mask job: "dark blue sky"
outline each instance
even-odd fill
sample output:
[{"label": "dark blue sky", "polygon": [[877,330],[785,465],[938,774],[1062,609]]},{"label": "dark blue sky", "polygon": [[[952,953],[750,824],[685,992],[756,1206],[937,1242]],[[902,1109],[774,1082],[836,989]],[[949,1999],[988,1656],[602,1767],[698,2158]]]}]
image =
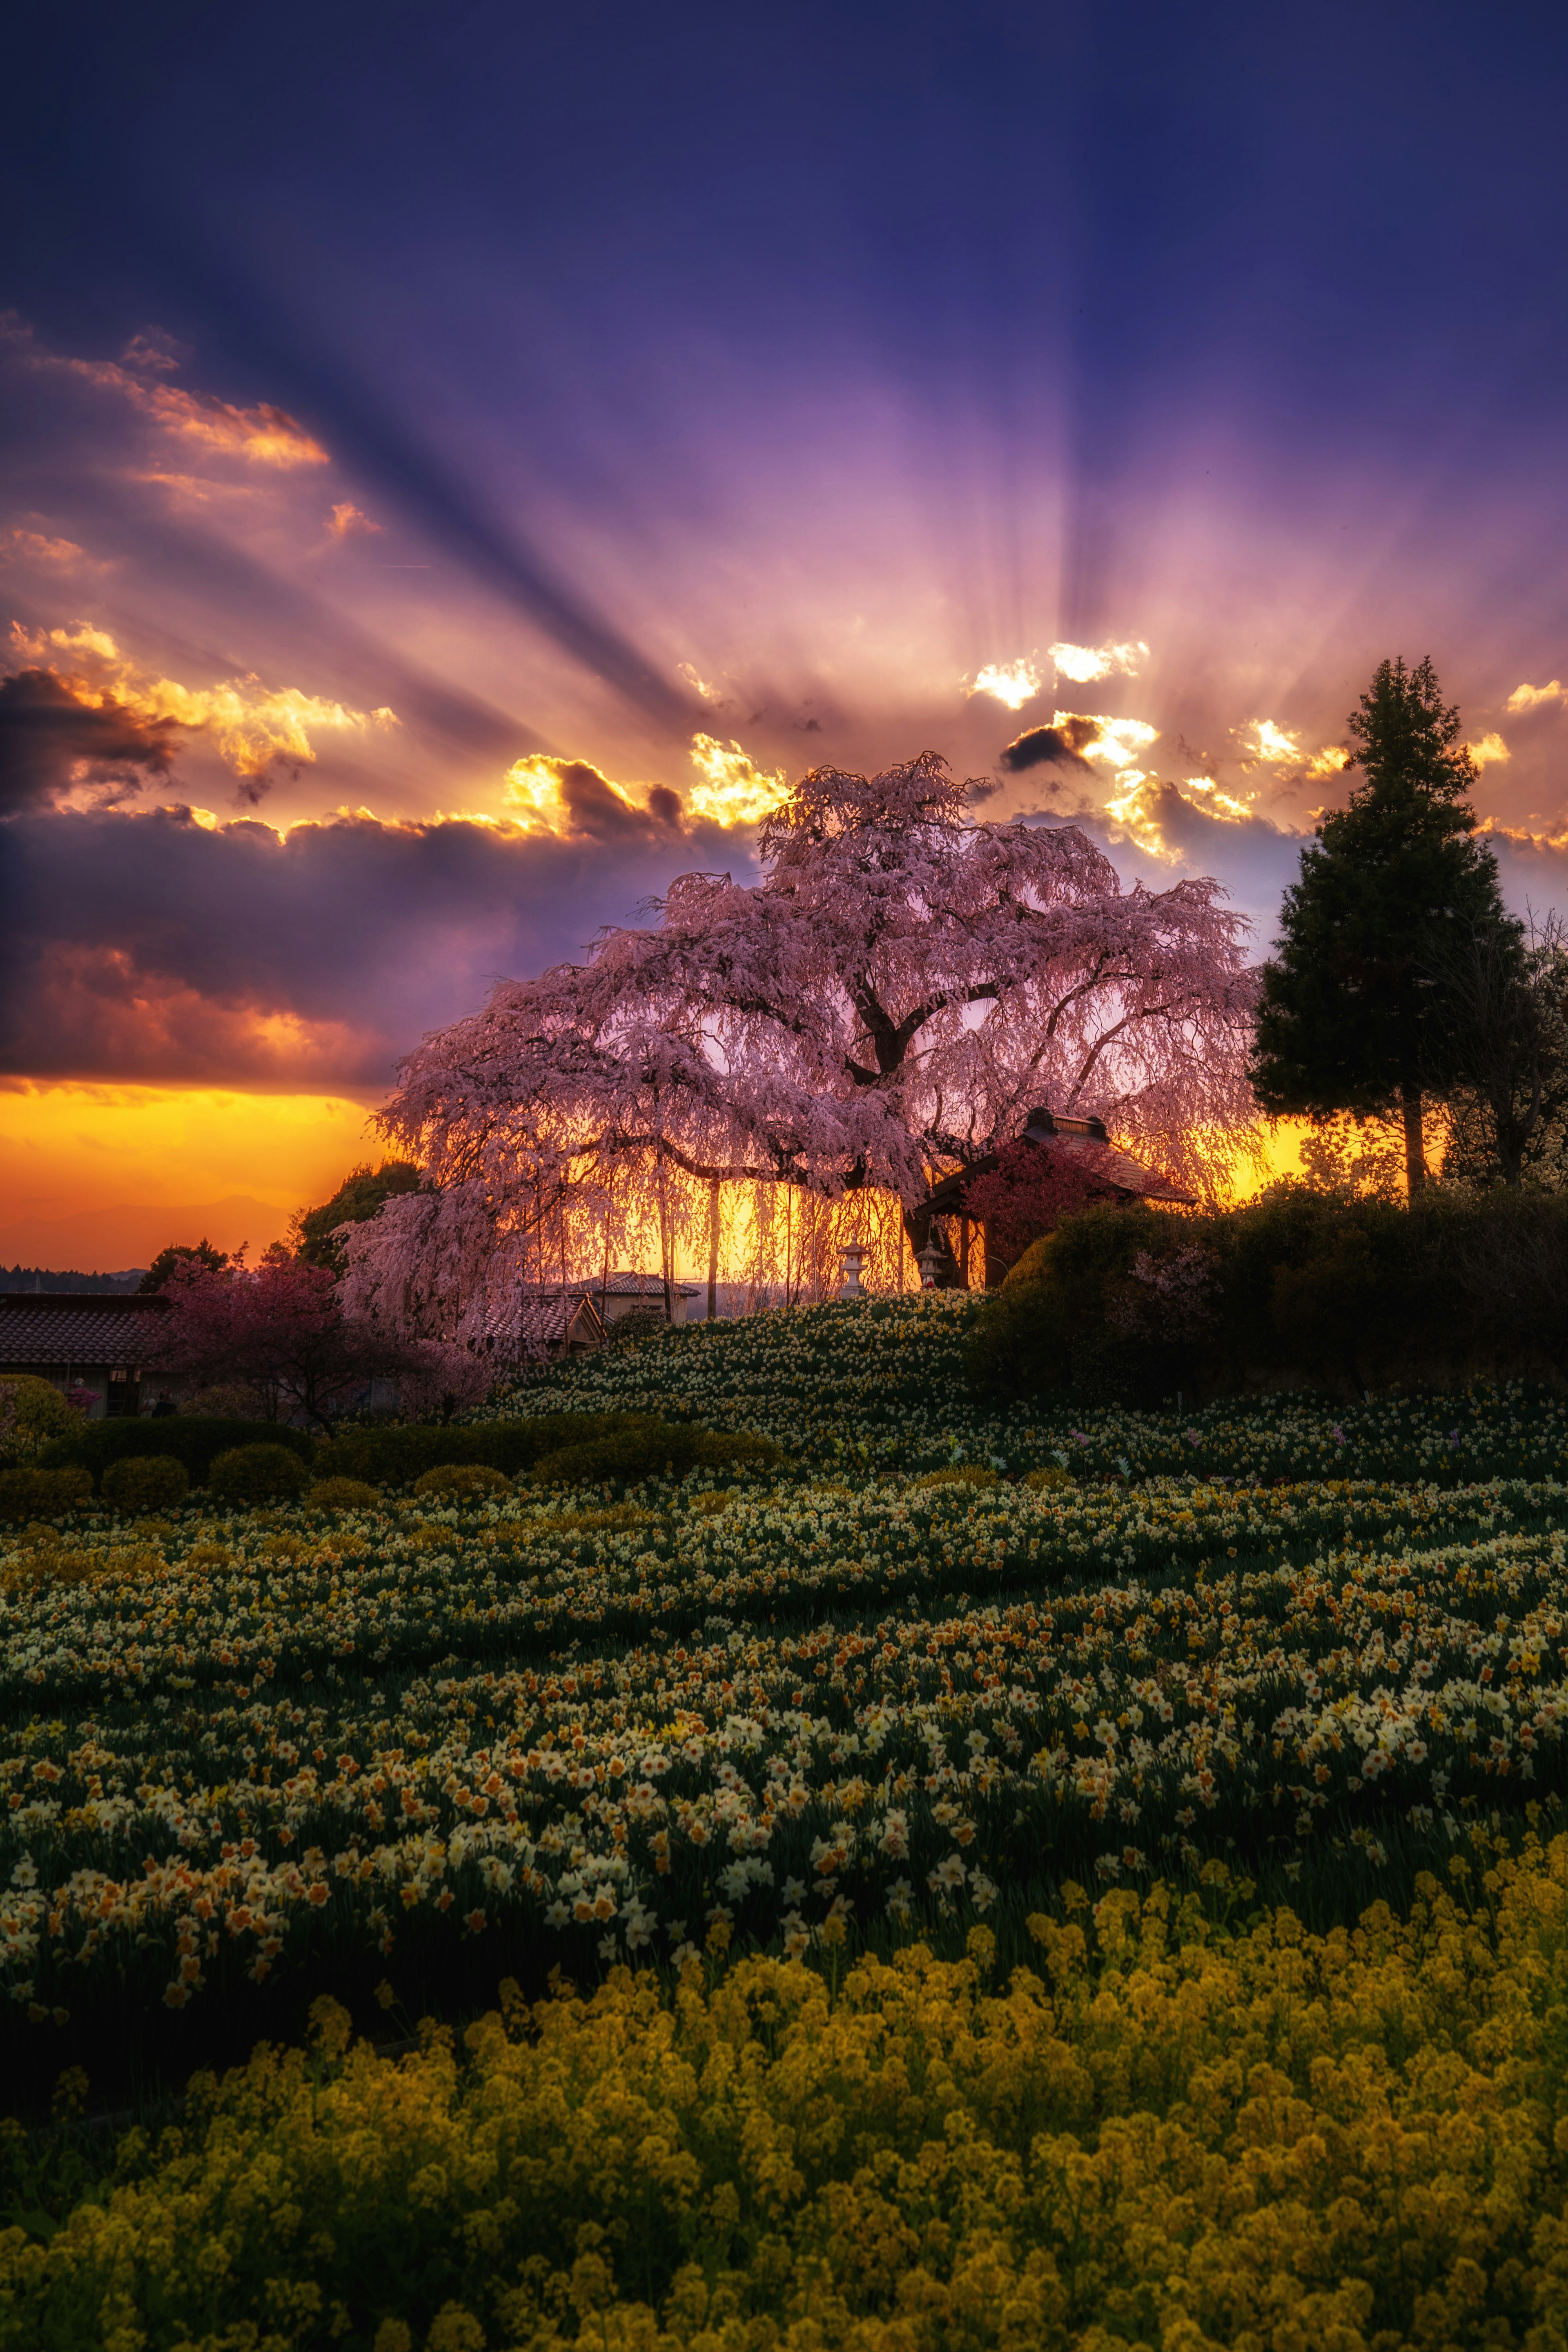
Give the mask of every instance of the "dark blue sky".
[{"label": "dark blue sky", "polygon": [[[1384,653],[1431,654],[1483,754],[1481,797],[1516,903],[1563,898],[1565,609],[1563,22],[1559,13],[1402,7],[1232,8],[355,8],[73,10],[13,35],[0,91],[5,467],[0,618],[16,632],[0,707],[0,784],[26,956],[76,973],[43,1000],[18,983],[4,1055],[35,1075],[125,1070],[110,966],[157,999],[141,1074],[281,1084],[291,1075],[256,1022],[288,1016],[302,1074],[374,1091],[411,1034],[472,1003],[489,972],[551,961],[688,863],[747,862],[746,800],[690,794],[829,759],[862,768],[931,745],[998,789],[993,810],[1079,816],[1133,875],[1218,872],[1267,933],[1358,690]],[[1062,768],[1004,771],[1005,744],[1064,715],[1139,724]],[[363,970],[400,973],[372,1000],[321,947],[320,876],[358,902]],[[234,821],[288,828],[345,806],[361,814],[326,846],[299,833],[258,862]],[[142,915],[117,940],[101,880],[133,880]],[[625,797],[558,790],[563,761],[591,762]],[[163,804],[206,811],[172,857]]]}]

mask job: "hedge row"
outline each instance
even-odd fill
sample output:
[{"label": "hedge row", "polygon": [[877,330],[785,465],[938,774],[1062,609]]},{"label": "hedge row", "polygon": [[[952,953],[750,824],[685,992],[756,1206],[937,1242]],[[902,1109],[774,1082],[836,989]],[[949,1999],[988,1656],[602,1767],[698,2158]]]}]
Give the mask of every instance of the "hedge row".
[{"label": "hedge row", "polygon": [[1088,1403],[1157,1404],[1181,1389],[1193,1398],[1258,1387],[1311,1385],[1350,1393],[1389,1385],[1449,1388],[1477,1377],[1560,1374],[1568,1370],[1568,1196],[1515,1192],[1471,1193],[1436,1190],[1412,1204],[1336,1198],[1289,1181],[1236,1210],[1185,1214],[1143,1208],[1095,1208],[1067,1221],[1026,1252],[979,1319],[968,1347],[968,1374],[980,1391],[1017,1399],[1067,1392]]},{"label": "hedge row", "polygon": [[181,1463],[193,1485],[206,1485],[213,1461],[223,1452],[258,1444],[288,1446],[309,1466],[317,1454],[317,1441],[308,1433],[276,1423],[242,1418],[174,1414],[159,1417],[111,1419],[86,1423],[69,1436],[51,1442],[39,1454],[41,1467],[84,1465],[99,1486],[109,1465],[129,1457],[153,1455],[170,1457]]},{"label": "hedge row", "polygon": [[455,1426],[395,1425],[356,1427],[330,1439],[316,1453],[315,1467],[318,1477],[350,1476],[377,1485],[409,1486],[429,1469],[461,1464],[483,1465],[513,1478],[563,1445],[586,1443],[651,1425],[647,1417],[610,1412],[599,1414],[559,1413],[513,1421]]}]

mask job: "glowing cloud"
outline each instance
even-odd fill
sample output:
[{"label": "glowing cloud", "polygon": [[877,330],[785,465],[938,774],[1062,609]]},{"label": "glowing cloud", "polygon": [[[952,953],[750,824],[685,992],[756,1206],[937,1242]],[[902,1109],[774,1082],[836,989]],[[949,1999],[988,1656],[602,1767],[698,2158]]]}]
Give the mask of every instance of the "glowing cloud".
[{"label": "glowing cloud", "polygon": [[1250,804],[1226,793],[1211,777],[1185,778],[1182,788],[1184,793],[1195,793],[1205,796],[1203,803],[1206,814],[1218,816],[1228,822],[1244,820],[1252,814]]},{"label": "glowing cloud", "polygon": [[1508,697],[1506,709],[1514,713],[1528,711],[1542,705],[1568,700],[1568,690],[1554,677],[1545,686],[1536,687],[1525,682],[1518,686]]},{"label": "glowing cloud", "polygon": [[380,533],[382,526],[373,521],[360,509],[351,502],[340,502],[331,508],[328,520],[328,529],[333,537],[341,541],[354,533],[372,534]]},{"label": "glowing cloud", "polygon": [[967,682],[966,690],[971,697],[979,693],[989,694],[1014,711],[1038,694],[1043,678],[1031,659],[1021,657],[1009,664],[990,664],[979,670],[972,681]]},{"label": "glowing cloud", "polygon": [[1344,772],[1350,765],[1350,754],[1342,746],[1328,746],[1320,751],[1307,765],[1309,777],[1321,780],[1329,776]]},{"label": "glowing cloud", "polygon": [[718,686],[704,680],[691,664],[683,662],[677,665],[677,673],[706,703],[718,704],[723,700],[722,689]]},{"label": "glowing cloud", "polygon": [[727,747],[709,735],[699,733],[692,738],[691,759],[701,779],[689,792],[687,804],[691,814],[727,826],[757,823],[784,803],[790,794],[785,772],[762,772],[733,740]]},{"label": "glowing cloud", "polygon": [[395,712],[384,707],[367,713],[291,688],[270,690],[253,674],[195,690],[165,677],[149,677],[121,652],[112,635],[89,625],[32,633],[14,624],[11,643],[20,660],[45,668],[85,708],[103,708],[112,701],[146,721],[164,721],[207,735],[221,760],[241,780],[259,780],[274,760],[306,765],[316,760],[309,731],[399,725]]},{"label": "glowing cloud", "polygon": [[139,348],[141,338],[127,355],[132,363],[84,361],[47,352],[23,322],[12,313],[0,320],[0,341],[9,345],[19,364],[36,372],[58,372],[123,398],[159,428],[216,452],[278,467],[329,463],[329,454],[283,409],[266,402],[247,409],[205,394],[191,393],[158,378],[179,365],[169,351]]},{"label": "glowing cloud", "polygon": [[46,564],[60,569],[68,569],[83,560],[84,551],[79,545],[66,539],[55,539],[17,527],[0,538],[0,562]]},{"label": "glowing cloud", "polygon": [[1149,645],[1141,641],[1089,647],[1065,643],[1053,644],[1047,650],[1059,677],[1064,677],[1076,683],[1091,683],[1114,673],[1133,675],[1149,656]]},{"label": "glowing cloud", "polygon": [[1254,719],[1241,732],[1252,739],[1246,748],[1250,757],[1281,764],[1296,763],[1302,757],[1299,739],[1280,729],[1271,719]]},{"label": "glowing cloud", "polygon": [[1503,738],[1494,730],[1465,746],[1475,766],[1479,769],[1486,766],[1508,761],[1511,756],[1510,749]]},{"label": "glowing cloud", "polygon": [[1091,716],[1059,710],[1053,713],[1052,727],[1064,732],[1075,750],[1085,759],[1103,761],[1122,770],[1128,770],[1138,756],[1158,739],[1158,730],[1134,719]]}]

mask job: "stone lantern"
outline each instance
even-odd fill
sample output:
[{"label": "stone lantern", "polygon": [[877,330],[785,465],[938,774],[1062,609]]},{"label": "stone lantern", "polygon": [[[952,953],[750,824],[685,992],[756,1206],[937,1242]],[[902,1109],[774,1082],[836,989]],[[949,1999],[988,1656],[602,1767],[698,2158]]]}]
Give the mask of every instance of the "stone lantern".
[{"label": "stone lantern", "polygon": [[867,1252],[863,1244],[853,1243],[840,1247],[840,1255],[843,1278],[839,1297],[841,1301],[859,1299],[866,1296],[861,1285],[861,1270]]}]

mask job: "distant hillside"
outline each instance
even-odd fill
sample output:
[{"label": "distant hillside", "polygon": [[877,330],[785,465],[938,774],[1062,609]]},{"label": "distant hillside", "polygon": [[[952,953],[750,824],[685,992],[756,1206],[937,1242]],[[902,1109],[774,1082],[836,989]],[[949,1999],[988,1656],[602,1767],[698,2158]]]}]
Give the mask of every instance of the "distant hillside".
[{"label": "distant hillside", "polygon": [[0,1227],[0,1261],[87,1266],[96,1272],[149,1264],[169,1244],[195,1244],[205,1234],[218,1249],[230,1252],[245,1242],[257,1255],[271,1243],[285,1238],[289,1223],[288,1209],[246,1195],[230,1195],[219,1200],[165,1206],[126,1203],[79,1211],[59,1218],[33,1217]]},{"label": "distant hillside", "polygon": [[35,1291],[46,1294],[106,1294],[135,1292],[145,1268],[134,1268],[110,1273],[84,1273],[74,1271],[58,1271],[19,1265],[8,1267],[0,1265],[0,1291]]}]

